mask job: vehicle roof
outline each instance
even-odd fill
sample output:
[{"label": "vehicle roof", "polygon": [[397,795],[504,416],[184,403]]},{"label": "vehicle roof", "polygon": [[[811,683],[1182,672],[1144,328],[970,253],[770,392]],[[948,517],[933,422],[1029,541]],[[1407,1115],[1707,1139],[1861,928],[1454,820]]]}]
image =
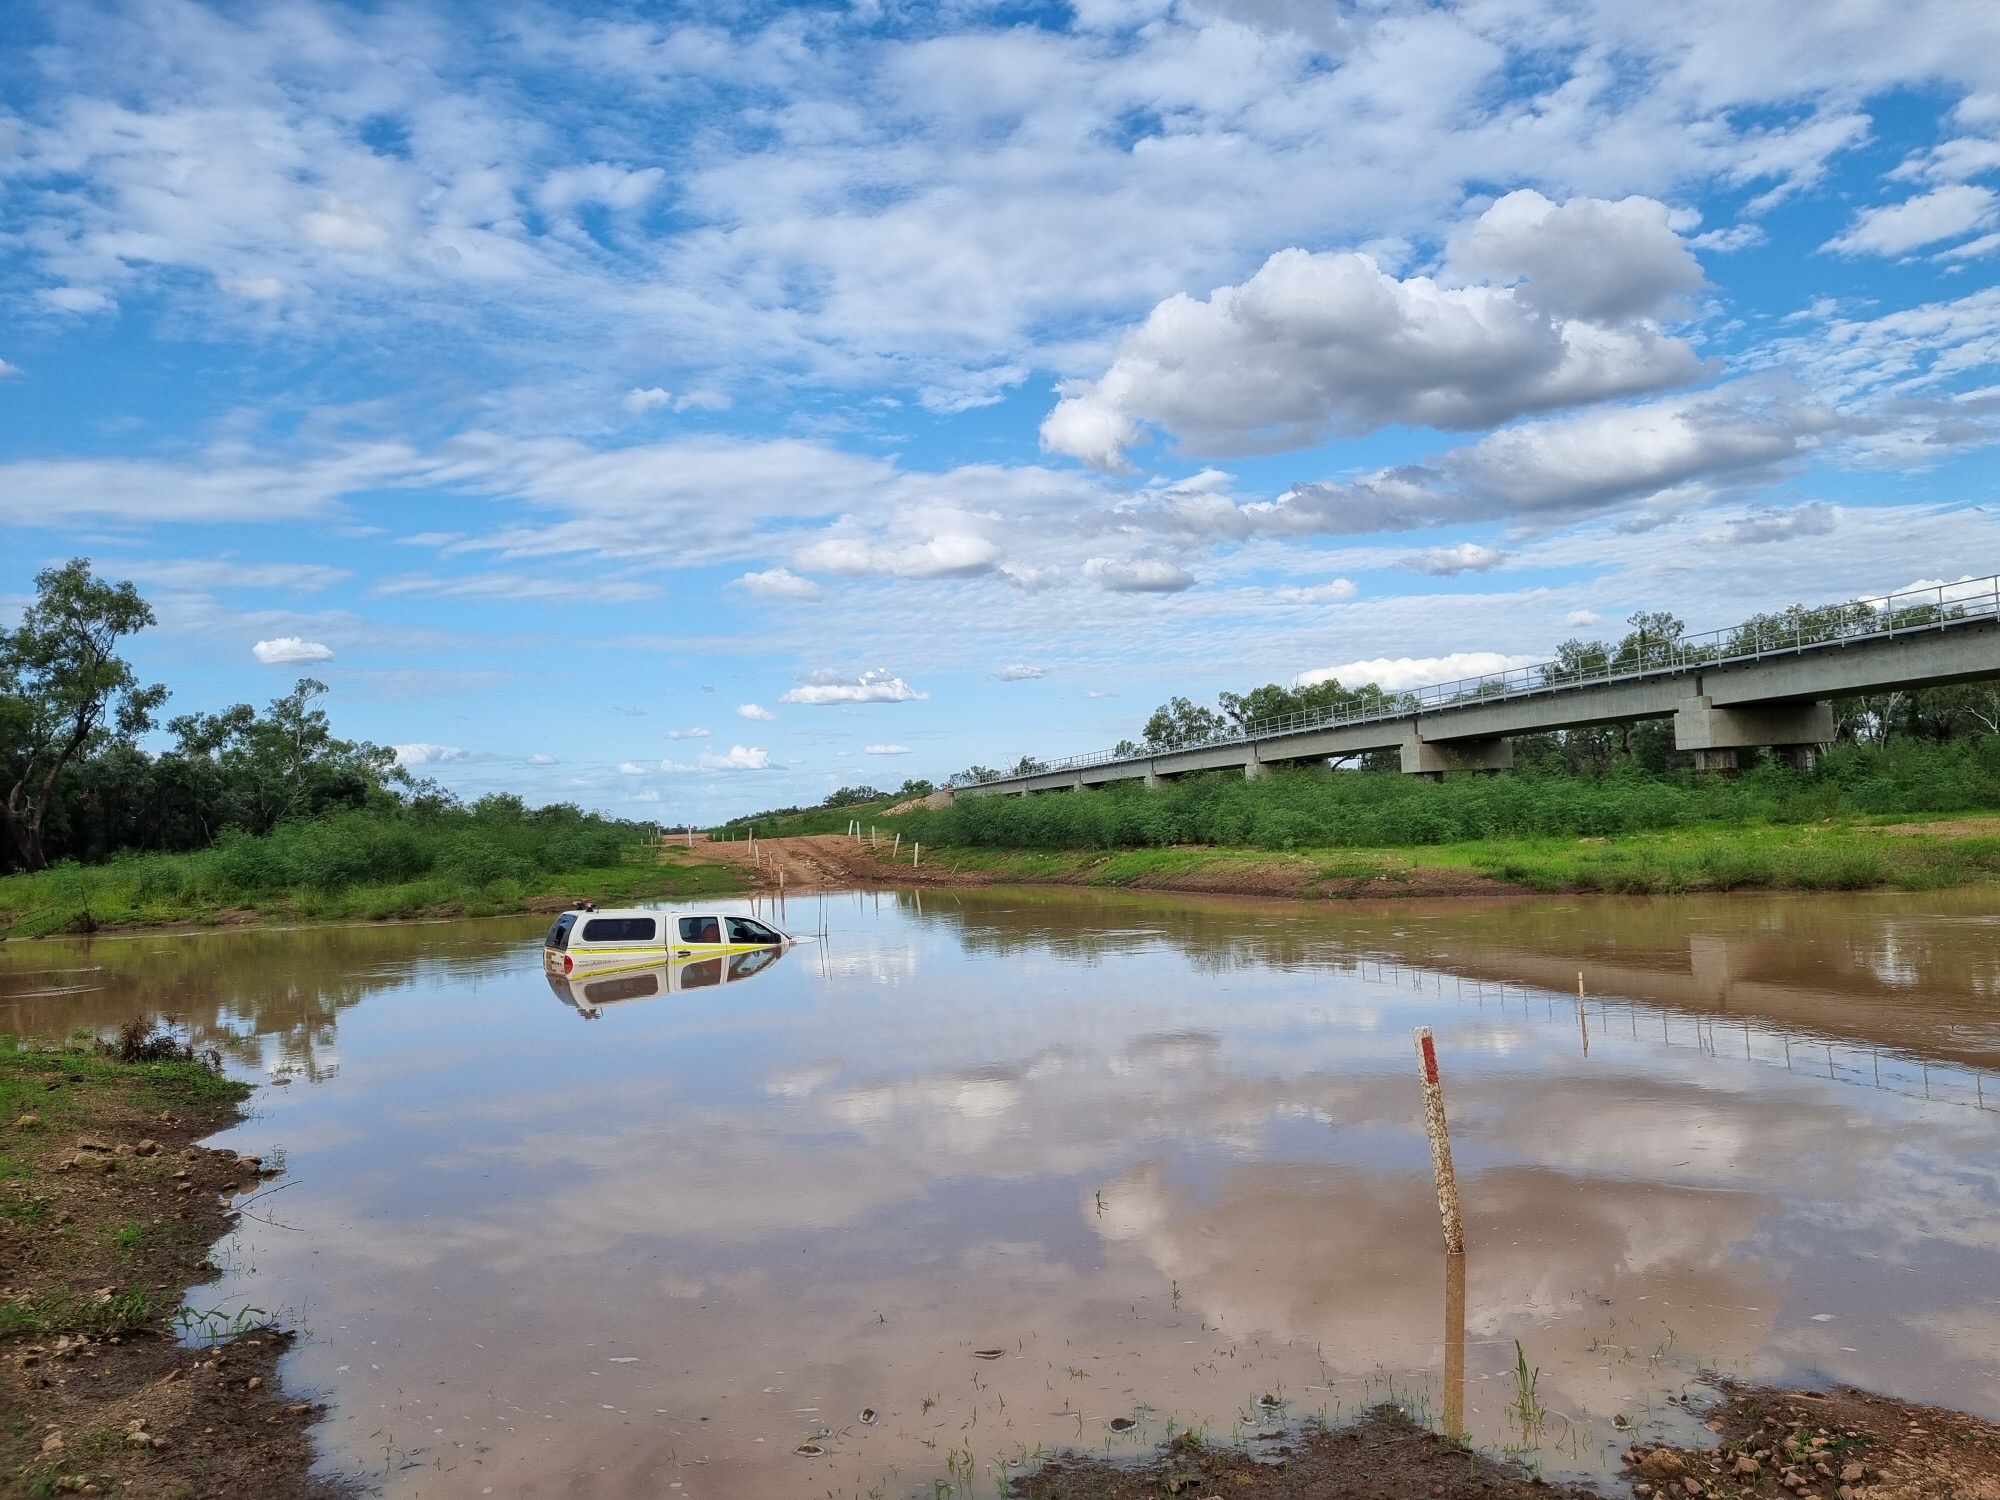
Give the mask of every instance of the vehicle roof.
[{"label": "vehicle roof", "polygon": [[600,908],[592,910],[570,908],[559,914],[583,918],[596,918],[605,917],[624,918],[631,917],[730,916],[757,921],[762,925],[775,928],[776,924],[765,918],[746,913],[727,913],[715,908],[694,906],[677,906],[664,908]]}]

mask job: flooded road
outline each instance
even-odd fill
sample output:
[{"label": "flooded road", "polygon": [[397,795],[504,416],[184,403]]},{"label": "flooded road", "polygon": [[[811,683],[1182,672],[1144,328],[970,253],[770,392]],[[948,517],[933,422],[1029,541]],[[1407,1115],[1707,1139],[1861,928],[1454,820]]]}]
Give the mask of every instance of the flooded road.
[{"label": "flooded road", "polygon": [[[0,948],[0,1028],[46,1037],[166,1013],[275,1086],[225,1143],[287,1163],[216,1256],[228,1273],[196,1306],[267,1309],[311,1330],[286,1367],[292,1387],[326,1394],[328,1460],[405,1496],[743,1497],[986,1494],[1028,1458],[1067,1445],[1135,1453],[1185,1425],[1243,1437],[1390,1398],[1559,1472],[1604,1473],[1635,1431],[1687,1436],[1695,1421],[1673,1403],[1702,1368],[1758,1378],[1839,1380],[2000,1416],[2000,893],[1314,906],[1032,890],[829,897],[826,940],[694,985],[623,980],[594,996],[539,972],[540,922],[509,921],[12,944]],[[1448,1286],[1411,1043],[1414,1024],[1436,1028],[1469,1242],[1461,1301]],[[819,905],[796,900],[779,924],[811,932]]]}]

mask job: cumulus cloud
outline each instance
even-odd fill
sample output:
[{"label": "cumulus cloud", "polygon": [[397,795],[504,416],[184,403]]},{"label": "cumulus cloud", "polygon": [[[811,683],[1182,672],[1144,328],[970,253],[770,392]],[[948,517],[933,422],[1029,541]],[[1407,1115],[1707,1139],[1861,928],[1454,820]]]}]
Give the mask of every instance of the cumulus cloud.
[{"label": "cumulus cloud", "polygon": [[996,680],[1009,682],[1039,679],[1047,676],[1046,668],[1025,664],[1010,664],[997,669],[993,674]]},{"label": "cumulus cloud", "polygon": [[856,674],[846,674],[834,669],[819,669],[808,674],[803,684],[783,694],[781,702],[810,705],[825,705],[853,703],[916,701],[926,699],[928,695],[913,688],[903,679],[883,669],[872,669]]},{"label": "cumulus cloud", "polygon": [[898,744],[872,744],[864,747],[864,753],[872,755],[899,755],[911,753],[910,747]]},{"label": "cumulus cloud", "polygon": [[1094,579],[1106,590],[1118,593],[1171,593],[1183,591],[1193,586],[1197,581],[1193,575],[1179,566],[1163,559],[1118,560],[1093,556],[1082,565],[1085,576]]},{"label": "cumulus cloud", "polygon": [[631,776],[648,775],[650,768],[642,763],[631,761],[623,761],[618,764],[617,769],[620,774]]},{"label": "cumulus cloud", "polygon": [[672,398],[671,393],[661,387],[641,388],[634,387],[624,396],[620,403],[626,411],[637,415],[669,404]]},{"label": "cumulus cloud", "polygon": [[736,712],[738,716],[748,720],[759,721],[772,721],[776,719],[775,713],[754,702],[739,705]]},{"label": "cumulus cloud", "polygon": [[1761,508],[1704,532],[1700,538],[1701,542],[1730,546],[1753,545],[1829,535],[1839,526],[1840,507],[1816,500],[1784,511]]},{"label": "cumulus cloud", "polygon": [[814,601],[822,598],[822,588],[815,581],[799,576],[781,566],[759,571],[747,572],[735,581],[737,585],[760,597],[786,599],[800,601]]},{"label": "cumulus cloud", "polygon": [[815,570],[853,576],[880,574],[907,579],[924,579],[971,576],[989,571],[1001,555],[997,546],[982,535],[967,531],[942,533],[922,542],[900,545],[880,544],[853,537],[829,537],[803,547],[795,559],[800,566]]},{"label": "cumulus cloud", "polygon": [[1602,624],[1603,616],[1589,609],[1578,609],[1565,615],[1563,621],[1564,626],[1575,628]]},{"label": "cumulus cloud", "polygon": [[406,768],[468,759],[468,752],[460,747],[426,742],[413,742],[391,746],[398,765]]},{"label": "cumulus cloud", "polygon": [[1508,554],[1476,543],[1466,542],[1450,546],[1434,547],[1400,559],[1397,565],[1400,569],[1436,577],[1452,577],[1468,572],[1483,572],[1491,570],[1506,560]]},{"label": "cumulus cloud", "polygon": [[1821,247],[1845,255],[1871,254],[1891,257],[1992,224],[2000,199],[1991,188],[1968,184],[1948,184],[1900,203],[1869,208],[1859,213],[1847,230]]},{"label": "cumulus cloud", "polygon": [[1294,679],[1294,687],[1305,687],[1332,681],[1351,687],[1359,683],[1372,683],[1390,692],[1481,676],[1539,662],[1541,657],[1482,652],[1459,652],[1439,657],[1417,658],[1375,658],[1304,672]]},{"label": "cumulus cloud", "polygon": [[[692,728],[668,730],[664,736],[670,740],[681,740],[705,738],[710,736],[711,731],[704,727],[694,727]],[[749,708],[755,705],[744,705]]]},{"label": "cumulus cloud", "polygon": [[772,765],[768,753],[761,748],[747,747],[739,744],[732,746],[727,754],[704,752],[699,758],[700,768],[707,770],[766,770]]},{"label": "cumulus cloud", "polygon": [[1515,425],[1421,465],[1407,465],[1348,480],[1300,484],[1277,501],[1243,507],[1246,524],[1269,534],[1360,533],[1510,517],[1555,520],[1584,516],[1697,481],[1742,480],[1774,471],[1843,426],[1837,415],[1819,406],[1761,399],[1742,388],[1726,388],[1716,392]]},{"label": "cumulus cloud", "polygon": [[558,764],[558,758],[545,753],[535,753],[527,757],[527,764],[535,766],[548,766]]},{"label": "cumulus cloud", "polygon": [[1639,319],[1656,319],[1673,311],[1704,284],[1699,264],[1670,222],[1670,210],[1657,200],[1635,196],[1616,201],[1580,197],[1559,205],[1530,189],[1502,196],[1450,249],[1447,263],[1455,273],[1501,285],[1515,282],[1521,302],[1556,316],[1613,325]]},{"label": "cumulus cloud", "polygon": [[1703,368],[1689,344],[1661,333],[1656,319],[1702,283],[1698,266],[1652,199],[1577,200],[1558,206],[1530,191],[1496,202],[1453,249],[1453,264],[1493,278],[1486,285],[1451,286],[1424,275],[1398,280],[1367,254],[1280,250],[1242,285],[1217,288],[1205,302],[1180,294],[1161,303],[1122,342],[1110,369],[1096,382],[1071,383],[1041,428],[1044,447],[1104,469],[1127,469],[1125,450],[1143,439],[1143,423],[1158,424],[1190,449],[1224,454],[1306,446],[1334,432],[1357,436],[1393,423],[1467,430],[1554,408],[1621,397],[1686,382]]},{"label": "cumulus cloud", "polygon": [[279,637],[274,639],[257,641],[251,648],[257,660],[265,664],[290,664],[328,661],[334,657],[334,651],[324,643],[308,641],[298,637]]}]

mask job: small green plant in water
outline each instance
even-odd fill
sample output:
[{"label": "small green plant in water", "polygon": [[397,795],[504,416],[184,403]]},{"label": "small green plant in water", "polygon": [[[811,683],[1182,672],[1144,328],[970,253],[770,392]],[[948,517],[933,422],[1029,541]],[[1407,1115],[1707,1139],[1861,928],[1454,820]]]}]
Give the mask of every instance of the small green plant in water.
[{"label": "small green plant in water", "polygon": [[1529,1368],[1521,1342],[1516,1338],[1515,1343],[1517,1359],[1515,1373],[1517,1387],[1515,1400],[1508,1407],[1516,1416],[1526,1437],[1538,1430],[1546,1420],[1547,1410],[1539,1401],[1537,1391],[1540,1368]]}]

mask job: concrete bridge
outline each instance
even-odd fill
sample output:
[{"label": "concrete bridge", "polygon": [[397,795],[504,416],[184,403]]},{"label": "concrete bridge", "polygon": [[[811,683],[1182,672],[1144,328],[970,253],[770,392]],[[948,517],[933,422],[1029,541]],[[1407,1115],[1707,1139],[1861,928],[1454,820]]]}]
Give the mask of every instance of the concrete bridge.
[{"label": "concrete bridge", "polygon": [[1671,717],[1676,749],[1692,752],[1700,769],[1733,770],[1743,748],[1776,748],[1803,764],[1835,736],[1831,699],[2000,677],[2000,575],[1814,610],[1646,647],[1603,663],[1550,663],[1390,696],[1380,704],[1260,720],[1225,738],[1175,748],[1076,756],[985,782],[955,784],[954,795],[1024,794],[1142,780],[1149,786],[1193,772],[1236,767],[1254,779],[1279,766],[1313,764],[1372,751],[1397,751],[1405,773],[1435,776],[1454,770],[1503,770],[1513,765],[1513,735]]}]

